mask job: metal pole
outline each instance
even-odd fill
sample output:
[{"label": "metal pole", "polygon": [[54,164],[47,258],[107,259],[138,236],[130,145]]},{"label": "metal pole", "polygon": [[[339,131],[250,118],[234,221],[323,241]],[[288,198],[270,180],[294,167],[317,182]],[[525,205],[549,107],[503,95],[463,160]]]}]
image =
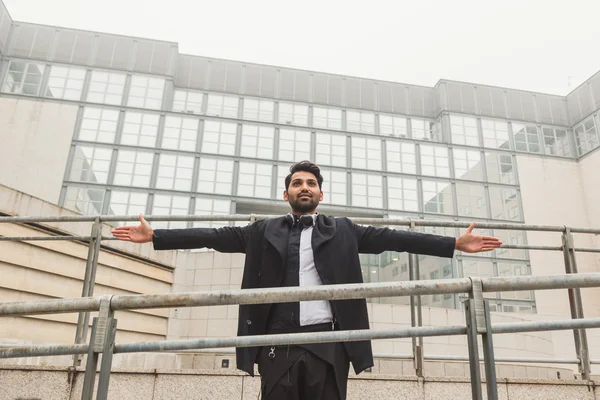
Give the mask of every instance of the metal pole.
[{"label": "metal pole", "polygon": [[[82,291],[82,297],[89,297],[93,296],[96,270],[96,266],[98,258],[97,254],[100,248],[102,228],[98,217],[92,226],[91,239],[89,243],[87,259],[86,260],[86,266]],[[90,315],[90,312],[83,312],[79,314],[75,340],[75,344],[83,343],[86,341]],[[75,355],[73,359],[73,366],[78,367],[81,363],[82,355]]]},{"label": "metal pole", "polygon": [[498,394],[496,374],[493,342],[492,335],[491,320],[489,306],[489,301],[484,301],[485,332],[482,335],[483,351],[484,355],[485,375],[487,391],[487,400],[498,400]]},{"label": "metal pole", "polygon": [[107,327],[104,345],[99,379],[96,400],[107,400],[110,378],[115,342],[117,320],[110,316],[107,320]]},{"label": "metal pole", "polygon": [[[423,375],[423,354],[421,345],[422,343],[422,338],[412,337],[412,345],[413,365],[417,376],[422,377]],[[420,296],[410,296],[411,327],[422,326],[422,318],[420,306]],[[414,254],[408,253],[409,265],[409,279],[412,281],[419,280],[418,269],[418,264],[416,260],[416,256]],[[415,222],[411,220],[410,222],[409,229],[411,232],[415,230]]]},{"label": "metal pole", "polygon": [[463,304],[464,304],[466,320],[468,348],[472,395],[472,400],[483,400],[481,374],[479,363],[479,359],[477,335],[477,328],[475,308],[475,301],[472,297],[464,300]]},{"label": "metal pole", "polygon": [[81,400],[92,400],[93,396],[95,381],[96,372],[98,360],[98,353],[94,352],[94,340],[95,340],[98,322],[98,318],[94,317],[93,322],[91,333],[90,342],[88,350],[87,360],[82,391],[82,395]]},{"label": "metal pole", "polygon": [[[591,372],[591,366],[589,358],[589,350],[586,331],[583,329],[577,329],[573,331],[577,356],[580,360],[579,369],[583,380],[589,380]],[[562,236],[563,251],[565,266],[566,274],[577,274],[578,272],[575,254],[573,236],[569,228],[566,228]],[[580,288],[570,288],[568,294],[572,319],[583,319],[584,317],[581,293]]]},{"label": "metal pole", "polygon": [[[417,362],[416,375],[419,377],[423,377],[424,371],[424,357],[423,359],[424,349],[423,344],[424,342],[423,337],[417,337],[418,343],[416,347],[417,352],[415,356]],[[418,294],[416,297],[417,323],[418,328],[419,327],[423,326],[422,309],[422,297]],[[420,280],[420,265],[418,255],[413,255],[415,262],[415,277],[417,281]],[[410,231],[416,231],[415,221],[411,219]]]}]

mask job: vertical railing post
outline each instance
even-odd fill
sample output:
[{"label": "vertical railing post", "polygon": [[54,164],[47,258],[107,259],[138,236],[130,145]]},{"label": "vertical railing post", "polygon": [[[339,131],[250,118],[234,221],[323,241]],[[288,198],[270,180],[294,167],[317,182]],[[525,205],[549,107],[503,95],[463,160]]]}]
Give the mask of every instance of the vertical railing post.
[{"label": "vertical railing post", "polygon": [[108,295],[103,297],[101,301],[98,316],[94,321],[88,352],[82,395],[82,400],[92,400],[93,396],[99,354],[102,353],[102,358],[98,388],[96,399],[106,400],[110,375],[110,369],[112,365],[112,357],[114,346],[114,339],[116,331],[116,322],[111,306],[111,302],[112,296]]},{"label": "vertical railing post", "polygon": [[[102,231],[102,225],[97,217],[92,227],[84,276],[82,292],[82,297],[89,297],[93,295],[98,258],[98,254],[100,250]],[[86,342],[90,315],[88,311],[79,313],[75,340],[75,344],[80,344]],[[81,362],[82,356],[80,355],[74,355],[73,366],[79,366]]]},{"label": "vertical railing post", "polygon": [[498,394],[496,374],[494,350],[493,344],[490,312],[489,307],[489,301],[483,301],[484,311],[484,317],[485,319],[484,332],[482,332],[482,339],[485,368],[485,376],[487,392],[487,400],[498,400]]},{"label": "vertical railing post", "polygon": [[95,378],[99,355],[98,353],[94,352],[94,343],[96,335],[98,322],[98,318],[94,318],[91,333],[88,351],[83,385],[82,392],[81,400],[92,400],[95,382]]},{"label": "vertical railing post", "polygon": [[[412,339],[412,348],[414,368],[417,376],[422,377],[423,375],[424,360],[423,349],[423,337],[418,338],[414,337]],[[411,327],[422,326],[422,318],[421,297],[413,295],[410,298],[411,322]],[[409,265],[409,278],[411,281],[415,280],[419,280],[419,267],[418,260],[416,260],[416,255],[408,253]],[[416,230],[416,226],[415,222],[411,220],[410,222],[409,231],[413,232]]]},{"label": "vertical railing post", "polygon": [[[576,351],[579,362],[579,370],[583,380],[590,380],[591,368],[589,354],[589,350],[586,331],[585,329],[574,329],[573,332]],[[574,274],[578,273],[575,252],[573,235],[568,227],[566,227],[562,237],[562,243],[565,266],[565,270],[567,274]],[[583,308],[580,288],[568,289],[568,293],[571,316],[574,320],[584,318]]]},{"label": "vertical railing post", "polygon": [[477,329],[475,305],[475,300],[472,298],[468,298],[463,301],[465,312],[467,333],[467,337],[469,357],[470,377],[472,393],[472,400],[483,400],[482,389],[482,384],[478,350]]}]

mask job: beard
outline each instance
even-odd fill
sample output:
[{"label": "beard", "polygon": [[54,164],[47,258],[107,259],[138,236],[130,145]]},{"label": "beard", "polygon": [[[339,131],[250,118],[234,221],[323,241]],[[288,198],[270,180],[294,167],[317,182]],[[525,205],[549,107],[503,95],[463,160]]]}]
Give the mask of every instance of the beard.
[{"label": "beard", "polygon": [[291,207],[294,212],[303,214],[311,212],[315,210],[319,203],[319,199],[314,197],[304,198],[297,197],[294,199],[289,199],[289,203]]}]

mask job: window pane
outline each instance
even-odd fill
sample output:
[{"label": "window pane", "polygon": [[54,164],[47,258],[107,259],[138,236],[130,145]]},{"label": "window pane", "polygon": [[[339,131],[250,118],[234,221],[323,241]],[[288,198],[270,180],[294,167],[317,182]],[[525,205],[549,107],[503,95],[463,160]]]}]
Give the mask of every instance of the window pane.
[{"label": "window pane", "polygon": [[535,153],[541,153],[541,148],[536,125],[527,125],[516,123],[512,124],[514,136],[515,148],[518,151],[523,151]]},{"label": "window pane", "polygon": [[66,193],[65,202],[64,207],[75,211],[85,215],[102,215],[102,208],[105,195],[105,189],[98,189],[75,187],[68,187]]},{"label": "window pane", "polygon": [[521,220],[518,195],[517,190],[512,188],[489,187],[490,195],[492,218],[516,221]]},{"label": "window pane", "polygon": [[[152,212],[153,215],[165,215],[182,216],[189,215],[189,197],[156,194],[154,197],[154,202]],[[180,222],[172,221],[164,222],[154,221],[152,224],[154,229],[172,229],[187,228],[187,221],[178,221]]]},{"label": "window pane", "polygon": [[193,114],[202,114],[203,93],[194,91],[175,90],[172,111],[179,112],[183,112]]},{"label": "window pane", "polygon": [[35,96],[39,96],[41,87],[42,77],[44,73],[45,66],[41,64],[27,63],[20,61],[12,60],[9,65],[2,92],[21,94]]},{"label": "window pane", "polygon": [[284,129],[280,129],[279,156],[279,160],[286,161],[299,161],[311,159],[310,153],[311,151],[311,133],[308,131]]},{"label": "window pane", "polygon": [[485,152],[486,162],[486,166],[488,178],[488,181],[496,183],[515,184],[515,174],[512,155],[508,153],[497,153]]},{"label": "window pane", "polygon": [[141,151],[136,151],[120,149],[118,155],[116,170],[113,184],[123,186],[132,186],[148,188],[150,187],[150,181],[154,156],[153,153]]},{"label": "window pane", "polygon": [[149,114],[127,111],[125,117],[121,139],[121,144],[134,145],[132,146],[154,147],[156,144],[159,120],[159,114]]},{"label": "window pane", "polygon": [[505,121],[489,120],[481,119],[484,147],[510,149],[509,133],[508,128],[508,123]]},{"label": "window pane", "polygon": [[242,131],[241,156],[252,158],[260,158],[272,160],[273,158],[274,134],[274,128],[270,126],[249,125],[245,124],[242,127]]},{"label": "window pane", "polygon": [[599,141],[594,119],[595,118],[591,117],[585,121],[574,129],[575,136],[575,140],[578,156],[584,155],[599,146]]},{"label": "window pane", "polygon": [[227,155],[235,155],[236,136],[237,126],[235,123],[212,121],[205,121],[202,145],[202,153],[209,153]]},{"label": "window pane", "polygon": [[379,121],[380,133],[381,135],[397,137],[407,137],[407,122],[406,118],[397,116],[383,115],[379,115]]},{"label": "window pane", "polygon": [[238,97],[221,95],[213,93],[209,93],[208,98],[207,115],[209,115],[232,118],[238,118],[238,109],[239,101]]},{"label": "window pane", "polygon": [[233,170],[234,164],[233,160],[205,158],[203,157],[200,161],[198,184],[198,192],[228,195],[232,195]]},{"label": "window pane", "polygon": [[481,185],[477,185],[464,183],[456,183],[456,187],[458,206],[458,214],[462,216],[467,216],[484,218],[488,218],[487,207],[487,203],[485,193],[485,187]]},{"label": "window pane", "polygon": [[78,145],[75,149],[74,156],[71,168],[70,180],[106,184],[108,179],[108,175],[113,149],[83,146]]},{"label": "window pane", "polygon": [[116,110],[87,107],[84,110],[79,135],[79,140],[109,143],[113,143],[116,135],[119,112]]},{"label": "window pane", "polygon": [[[230,215],[231,200],[214,199],[197,197],[195,203],[195,215]],[[229,225],[228,221],[193,221],[193,227],[213,228],[217,228]]]},{"label": "window pane", "polygon": [[321,174],[324,178],[322,190],[324,193],[323,202],[324,204],[347,205],[347,173],[343,171],[338,171],[325,169],[321,169]]},{"label": "window pane", "polygon": [[389,140],[386,142],[387,156],[387,171],[392,172],[410,174],[416,174],[416,168],[415,145],[412,143]]},{"label": "window pane", "polygon": [[[110,199],[109,210],[109,215],[137,215],[146,213],[146,206],[148,194],[144,193],[123,191],[112,191]],[[123,222],[118,221],[113,223],[115,225],[127,225],[131,226],[136,225],[140,222],[135,221]]]},{"label": "window pane", "polygon": [[191,190],[191,185],[193,172],[194,158],[190,156],[175,155],[165,154],[161,154],[159,160],[159,164],[156,187],[160,189],[187,191]]},{"label": "window pane", "polygon": [[423,207],[423,211],[427,213],[453,214],[453,199],[452,190],[449,182],[443,181],[434,181],[422,180]]},{"label": "window pane", "polygon": [[131,84],[127,106],[133,107],[153,109],[162,109],[162,101],[165,83],[165,79],[161,78],[139,75],[132,75]]},{"label": "window pane", "polygon": [[352,137],[352,167],[355,168],[375,170],[382,170],[381,149],[381,139],[371,139],[356,137]]},{"label": "window pane", "polygon": [[196,149],[197,134],[199,121],[193,118],[168,116],[165,119],[165,124],[161,148],[179,150],[194,152]]},{"label": "window pane", "polygon": [[343,167],[347,167],[346,154],[346,136],[342,135],[318,132],[316,135],[316,162],[320,165],[327,165]]},{"label": "window pane", "polygon": [[237,195],[242,197],[271,198],[271,186],[272,166],[268,164],[264,164],[245,162],[240,162],[240,166]]},{"label": "window pane", "polygon": [[67,100],[80,100],[84,83],[86,71],[84,68],[76,67],[68,67],[53,65],[50,72],[48,83],[46,90],[46,97],[66,99]]},{"label": "window pane", "polygon": [[342,126],[342,110],[338,109],[323,107],[313,106],[313,127],[341,130]]},{"label": "window pane", "polygon": [[300,104],[279,102],[279,109],[278,122],[282,124],[308,126],[308,106]]},{"label": "window pane", "polygon": [[474,146],[480,146],[477,128],[477,118],[457,115],[451,115],[450,118],[452,143]]},{"label": "window pane", "polygon": [[416,179],[395,177],[388,176],[387,180],[388,192],[388,208],[393,210],[418,212],[419,210],[417,188],[417,183]]},{"label": "window pane", "polygon": [[89,102],[99,103],[115,105],[121,105],[125,83],[126,75],[125,73],[116,73],[94,70],[91,75],[90,86],[88,91],[87,100]]},{"label": "window pane", "polygon": [[254,99],[249,98],[245,98],[244,101],[243,119],[270,122],[274,122],[274,102],[270,100]]},{"label": "window pane", "polygon": [[454,148],[453,151],[455,175],[455,179],[478,180],[483,180],[483,172],[481,162],[481,154],[479,151]]},{"label": "window pane", "polygon": [[375,117],[373,113],[357,111],[347,110],[346,115],[346,120],[347,122],[346,127],[348,131],[366,133],[371,134],[375,133]]},{"label": "window pane", "polygon": [[383,208],[383,189],[382,176],[378,175],[357,173],[352,173],[352,205],[356,207]]},{"label": "window pane", "polygon": [[443,177],[450,177],[449,160],[448,150],[446,147],[427,145],[420,145],[421,167],[421,173],[425,175]]},{"label": "window pane", "polygon": [[566,129],[560,128],[542,127],[544,139],[545,154],[570,157],[571,155],[571,151],[568,138],[567,131]]},{"label": "window pane", "polygon": [[411,118],[411,128],[412,138],[420,140],[430,140],[441,141],[441,132],[438,124],[433,121]]}]

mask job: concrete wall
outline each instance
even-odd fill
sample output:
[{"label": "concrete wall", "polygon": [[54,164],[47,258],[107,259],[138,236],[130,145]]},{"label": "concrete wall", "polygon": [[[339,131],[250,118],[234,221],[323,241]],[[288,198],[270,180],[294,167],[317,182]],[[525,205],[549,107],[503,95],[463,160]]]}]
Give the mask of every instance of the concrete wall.
[{"label": "concrete wall", "polygon": [[[597,184],[593,184],[592,175],[596,173],[592,168],[586,175],[581,173],[583,166],[573,161],[552,159],[518,154],[517,160],[524,212],[525,223],[533,224],[584,226],[600,226],[600,218],[596,217],[590,218],[590,213],[595,208],[591,204],[594,192],[598,191]],[[530,251],[532,275],[548,275],[565,273],[563,256],[561,252]],[[536,305],[539,314],[551,314],[570,315],[567,292],[563,290],[557,291],[536,291]],[[528,244],[537,245],[561,245],[561,235],[557,233],[527,232]],[[588,316],[598,316],[600,312],[600,298],[598,289],[585,289],[582,293]],[[597,272],[600,266],[596,255],[588,253],[578,253],[577,258],[579,272]],[[594,247],[594,235],[575,234],[575,244],[579,247]]]},{"label": "concrete wall", "polygon": [[78,107],[74,105],[51,102],[46,102],[15,98],[0,98],[0,144],[0,184],[19,190],[53,203],[58,203],[60,193],[75,125]]},{"label": "concrete wall", "polygon": [[[259,397],[259,379],[235,373],[203,371],[123,370],[111,373],[108,399],[122,398],[136,400],[189,399],[189,398],[219,400],[244,399],[255,399]],[[472,397],[469,380],[462,378],[426,378],[373,375],[366,373],[359,376],[350,376],[347,400],[392,399],[417,400],[428,400]],[[60,400],[80,399],[83,382],[83,372],[79,370],[73,373],[60,368],[12,368],[0,367],[0,400],[29,399]],[[588,400],[600,399],[600,390],[594,381],[571,381],[540,379],[517,379],[509,378],[497,380],[499,399],[563,400],[567,399]],[[485,387],[483,389],[485,399]]]}]

